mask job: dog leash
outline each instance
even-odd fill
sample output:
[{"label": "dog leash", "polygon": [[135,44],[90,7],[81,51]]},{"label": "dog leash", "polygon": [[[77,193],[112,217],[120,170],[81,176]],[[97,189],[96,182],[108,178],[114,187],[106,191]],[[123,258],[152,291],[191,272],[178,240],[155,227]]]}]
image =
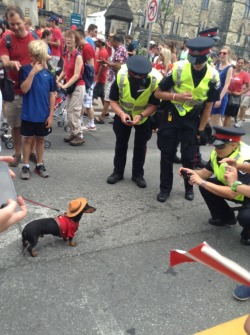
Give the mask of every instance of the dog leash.
[{"label": "dog leash", "polygon": [[58,212],[61,212],[61,210],[48,206],[32,200],[30,199],[26,199],[28,198],[23,197],[24,200],[30,203],[43,207],[51,209]]}]

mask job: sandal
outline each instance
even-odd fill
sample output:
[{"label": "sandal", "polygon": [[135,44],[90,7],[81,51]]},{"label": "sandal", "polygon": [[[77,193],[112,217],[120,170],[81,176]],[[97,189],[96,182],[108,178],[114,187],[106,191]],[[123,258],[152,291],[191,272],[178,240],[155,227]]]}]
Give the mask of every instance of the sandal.
[{"label": "sandal", "polygon": [[102,118],[98,116],[96,117],[95,118],[95,123],[98,124],[105,124],[105,123],[102,119]]}]

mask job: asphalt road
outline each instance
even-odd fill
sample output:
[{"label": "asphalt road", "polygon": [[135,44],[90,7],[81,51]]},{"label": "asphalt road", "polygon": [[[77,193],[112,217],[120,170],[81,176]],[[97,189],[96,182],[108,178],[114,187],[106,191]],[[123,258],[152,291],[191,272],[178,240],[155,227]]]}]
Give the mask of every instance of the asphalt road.
[{"label": "asphalt road", "polygon": [[[156,133],[149,143],[145,168],[145,178],[148,184],[147,189],[140,189],[131,180],[131,168],[132,148],[129,149],[125,179],[115,185],[108,185],[105,180],[112,173],[115,138],[110,123],[99,125],[97,131],[86,134],[86,143],[80,147],[72,147],[62,141],[66,133],[55,124],[53,132],[50,136],[51,146],[45,153],[45,165],[51,176],[44,180],[34,173],[29,181],[22,181],[18,176],[15,182],[17,193],[27,198],[64,211],[69,201],[78,197],[86,197],[89,204],[97,208],[96,213],[83,215],[76,237],[78,244],[76,248],[68,247],[61,239],[51,236],[46,236],[37,244],[38,258],[32,258],[21,250],[21,228],[32,219],[57,215],[55,211],[29,203],[27,218],[0,236],[1,255],[0,260],[0,334],[5,335],[31,335],[35,334],[58,335],[70,334],[79,335],[178,335],[182,334],[189,335],[243,315],[249,312],[249,302],[237,302],[232,296],[232,291],[237,283],[197,263],[188,263],[169,269],[169,250],[174,249],[188,250],[204,240],[221,253],[249,269],[249,248],[239,244],[240,226],[216,228],[206,224],[210,216],[197,188],[194,201],[190,203],[184,199],[183,181],[177,175],[178,165],[175,165],[174,188],[168,201],[163,204],[156,201],[156,197],[159,190],[159,152],[156,146]],[[203,158],[208,159],[211,147],[202,147]],[[12,150],[3,148],[2,154],[12,154]],[[246,122],[245,128],[249,134],[250,123]],[[250,136],[246,135],[243,139],[250,144]]]}]

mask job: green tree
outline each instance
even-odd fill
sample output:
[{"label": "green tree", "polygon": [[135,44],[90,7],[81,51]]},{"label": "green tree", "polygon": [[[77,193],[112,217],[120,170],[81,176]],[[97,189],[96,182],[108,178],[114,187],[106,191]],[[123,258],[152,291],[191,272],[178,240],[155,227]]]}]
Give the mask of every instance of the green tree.
[{"label": "green tree", "polygon": [[163,36],[165,31],[165,26],[168,19],[172,16],[174,9],[174,5],[171,5],[172,0],[161,0],[158,14],[158,18],[157,20],[160,26],[160,29]]}]

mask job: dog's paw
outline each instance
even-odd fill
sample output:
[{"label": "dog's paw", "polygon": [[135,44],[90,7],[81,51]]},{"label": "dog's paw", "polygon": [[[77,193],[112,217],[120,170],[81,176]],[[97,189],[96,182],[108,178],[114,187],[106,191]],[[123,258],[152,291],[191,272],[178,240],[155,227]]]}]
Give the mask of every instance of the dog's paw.
[{"label": "dog's paw", "polygon": [[69,241],[69,245],[72,247],[76,247],[77,246],[77,242],[73,241]]},{"label": "dog's paw", "polygon": [[27,240],[23,240],[22,243],[22,244],[24,248],[28,246],[29,242]]},{"label": "dog's paw", "polygon": [[33,249],[28,249],[28,251],[32,257],[37,257],[38,253],[32,250]]}]

